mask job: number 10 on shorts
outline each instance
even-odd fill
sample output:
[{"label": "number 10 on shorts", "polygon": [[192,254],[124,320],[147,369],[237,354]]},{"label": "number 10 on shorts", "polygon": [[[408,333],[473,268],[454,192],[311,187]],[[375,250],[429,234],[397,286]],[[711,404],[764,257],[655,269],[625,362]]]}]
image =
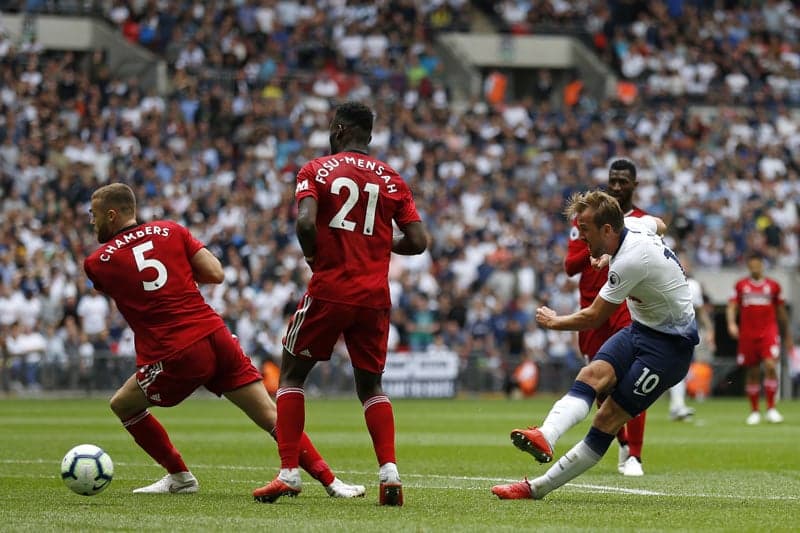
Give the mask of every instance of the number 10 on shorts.
[{"label": "number 10 on shorts", "polygon": [[657,386],[659,384],[660,378],[657,374],[651,373],[651,369],[644,367],[641,374],[634,384],[634,393],[641,396],[645,396],[652,392]]}]

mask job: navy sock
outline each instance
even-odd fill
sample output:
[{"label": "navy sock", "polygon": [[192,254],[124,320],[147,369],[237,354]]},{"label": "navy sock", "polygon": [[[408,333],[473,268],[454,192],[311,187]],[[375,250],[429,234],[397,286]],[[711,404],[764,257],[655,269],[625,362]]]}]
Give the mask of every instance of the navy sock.
[{"label": "navy sock", "polygon": [[604,432],[592,426],[584,439],[584,441],[589,448],[600,456],[602,457],[607,451],[616,436]]},{"label": "navy sock", "polygon": [[567,394],[576,397],[580,398],[587,402],[591,407],[597,395],[596,391],[589,385],[581,381],[575,380]]}]

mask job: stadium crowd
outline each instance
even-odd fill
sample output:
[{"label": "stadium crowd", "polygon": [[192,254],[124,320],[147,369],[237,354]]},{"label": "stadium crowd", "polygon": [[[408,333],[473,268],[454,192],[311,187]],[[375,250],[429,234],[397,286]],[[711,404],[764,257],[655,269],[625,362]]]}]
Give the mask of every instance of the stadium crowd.
[{"label": "stadium crowd", "polygon": [[[630,77],[642,85],[641,96],[631,103],[582,97],[575,106],[563,106],[551,86],[539,87],[534,94],[493,106],[479,96],[468,102],[453,102],[434,43],[437,31],[468,28],[470,9],[464,0],[351,3],[268,1],[235,3],[114,2],[105,13],[126,37],[168,58],[172,91],[160,95],[130,79],[115,78],[101,54],[41,52],[32,42],[14,42],[6,33],[0,42],[0,328],[3,338],[2,388],[98,387],[129,374],[133,351],[131,332],[108,300],[91,288],[82,271],[82,260],[97,246],[87,218],[90,192],[103,183],[122,180],[136,189],[142,219],[171,218],[189,227],[225,264],[226,283],[203,290],[251,356],[262,361],[279,356],[282,331],[310,275],[294,235],[294,176],[302,163],[327,151],[331,103],[351,99],[367,101],[377,112],[371,151],[394,166],[412,186],[419,210],[434,235],[431,250],[420,257],[394,257],[390,274],[393,303],[391,348],[401,350],[451,349],[461,356],[464,388],[501,391],[520,360],[531,359],[559,368],[566,384],[581,364],[573,333],[538,330],[531,316],[542,302],[562,314],[578,308],[576,282],[562,272],[570,226],[561,214],[564,201],[572,192],[606,184],[609,160],[628,156],[638,165],[637,205],[671,222],[673,246],[699,267],[740,266],[747,250],[762,250],[772,265],[797,268],[800,255],[800,127],[796,67],[780,70],[775,61],[797,62],[797,9],[790,6],[775,34],[766,6],[782,10],[789,2],[768,1],[761,17],[730,2],[701,12],[695,31],[737,35],[720,53],[740,50],[753,61],[722,62],[667,9],[623,21],[590,1],[583,22],[589,34],[613,26],[605,57],[625,74],[632,72],[622,49],[649,47],[647,66]],[[708,61],[709,89],[717,82],[739,87],[731,101],[721,92],[711,106],[690,106],[692,90],[650,91],[660,67],[684,71]],[[322,387],[350,386],[343,349],[315,380]],[[747,67],[745,84],[728,82],[728,68]],[[794,78],[781,85],[769,80],[778,73]]]}]

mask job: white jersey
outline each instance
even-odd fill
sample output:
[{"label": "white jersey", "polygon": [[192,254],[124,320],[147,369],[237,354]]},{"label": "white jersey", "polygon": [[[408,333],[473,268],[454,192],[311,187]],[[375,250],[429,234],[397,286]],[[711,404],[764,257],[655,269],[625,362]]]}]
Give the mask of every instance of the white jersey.
[{"label": "white jersey", "polygon": [[704,303],[703,293],[702,288],[700,282],[692,278],[688,278],[687,281],[689,285],[692,295],[692,299],[693,305],[696,308],[702,307]]},{"label": "white jersey", "polygon": [[632,320],[657,331],[678,335],[689,335],[696,330],[695,315],[690,287],[676,256],[655,233],[655,222],[651,217],[640,218],[626,218],[620,247],[610,261],[608,278],[598,295],[608,302],[619,304],[626,299]]}]

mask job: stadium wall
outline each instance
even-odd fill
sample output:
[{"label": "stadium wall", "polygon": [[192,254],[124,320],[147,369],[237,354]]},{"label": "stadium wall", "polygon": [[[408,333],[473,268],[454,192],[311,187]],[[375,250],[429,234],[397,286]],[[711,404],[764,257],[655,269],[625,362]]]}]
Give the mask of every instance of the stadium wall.
[{"label": "stadium wall", "polygon": [[446,33],[439,36],[439,42],[450,50],[454,57],[459,58],[473,68],[490,68],[523,69],[546,68],[557,70],[577,70],[580,74],[581,79],[586,80],[586,88],[594,97],[601,99],[613,94],[615,78],[610,70],[587,48],[576,38],[570,36],[552,35],[528,36],[512,36],[504,34]]},{"label": "stadium wall", "polygon": [[44,49],[82,51],[105,50],[109,65],[115,75],[125,78],[137,78],[143,88],[156,87],[157,91],[163,94],[168,88],[168,75],[166,63],[147,50],[126,40],[120,33],[104,21],[88,17],[75,17],[55,15],[32,15],[30,19],[26,19],[25,15],[11,14],[2,14],[2,24],[15,40],[21,41],[31,34]]}]

